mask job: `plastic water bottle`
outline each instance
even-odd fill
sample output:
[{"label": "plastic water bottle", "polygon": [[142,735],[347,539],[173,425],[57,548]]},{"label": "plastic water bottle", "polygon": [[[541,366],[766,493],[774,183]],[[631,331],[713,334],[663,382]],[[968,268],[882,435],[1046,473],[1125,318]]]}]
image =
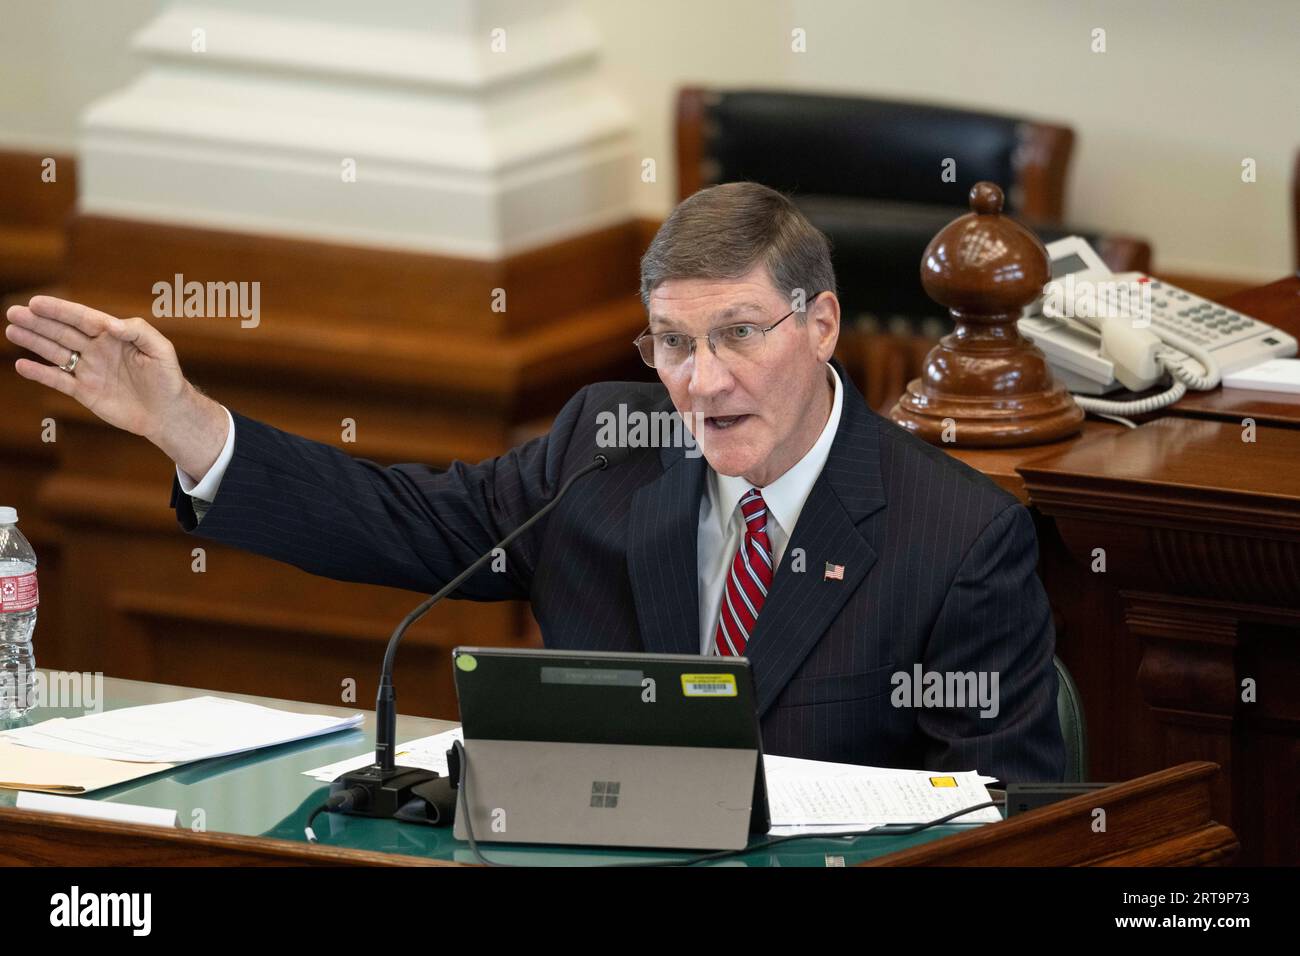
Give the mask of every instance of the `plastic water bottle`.
[{"label": "plastic water bottle", "polygon": [[16,526],[18,518],[16,508],[0,506],[0,720],[23,717],[34,706],[36,685],[35,662],[32,641],[39,600],[36,570],[36,556],[30,544]]}]

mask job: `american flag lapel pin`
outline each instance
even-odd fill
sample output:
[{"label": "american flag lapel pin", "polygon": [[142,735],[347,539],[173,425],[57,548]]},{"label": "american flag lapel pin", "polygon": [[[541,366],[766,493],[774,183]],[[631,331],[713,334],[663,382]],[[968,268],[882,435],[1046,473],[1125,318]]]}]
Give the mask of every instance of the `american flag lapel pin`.
[{"label": "american flag lapel pin", "polygon": [[825,565],[824,580],[835,580],[844,581],[844,566],[827,562]]}]

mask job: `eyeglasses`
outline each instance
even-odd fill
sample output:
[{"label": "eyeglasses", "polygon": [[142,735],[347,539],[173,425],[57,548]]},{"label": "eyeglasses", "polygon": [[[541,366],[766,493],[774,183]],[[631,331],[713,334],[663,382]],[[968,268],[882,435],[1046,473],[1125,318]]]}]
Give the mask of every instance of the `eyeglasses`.
[{"label": "eyeglasses", "polygon": [[707,339],[712,354],[725,361],[735,359],[753,359],[762,352],[767,334],[800,309],[793,309],[777,321],[765,327],[752,323],[742,323],[714,328],[707,335],[690,336],[680,332],[652,333],[647,329],[633,341],[647,367],[659,369],[677,369],[694,355],[696,339]]}]

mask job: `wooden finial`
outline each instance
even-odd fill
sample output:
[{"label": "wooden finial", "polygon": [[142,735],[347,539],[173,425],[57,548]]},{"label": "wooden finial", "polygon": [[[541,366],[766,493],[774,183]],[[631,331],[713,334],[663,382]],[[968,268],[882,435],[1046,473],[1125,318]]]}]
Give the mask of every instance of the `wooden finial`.
[{"label": "wooden finial", "polygon": [[946,225],[927,246],[921,264],[921,281],[928,296],[947,308],[956,328],[928,354],[922,376],[912,381],[890,413],[892,419],[929,442],[964,447],[997,447],[1039,444],[1065,438],[1081,429],[1084,414],[1063,387],[1055,382],[1042,352],[1020,335],[1016,324],[1024,307],[1038,297],[1051,274],[1045,248],[1033,233],[1003,213],[1004,193],[995,183],[979,182],[970,191],[971,212]]}]

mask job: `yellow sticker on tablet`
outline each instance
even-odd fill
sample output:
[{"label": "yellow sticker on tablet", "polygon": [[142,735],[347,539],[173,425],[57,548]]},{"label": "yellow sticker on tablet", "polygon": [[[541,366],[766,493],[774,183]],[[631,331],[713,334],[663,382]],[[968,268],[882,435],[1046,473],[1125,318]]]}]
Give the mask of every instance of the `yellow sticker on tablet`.
[{"label": "yellow sticker on tablet", "polygon": [[937,776],[929,778],[933,787],[952,788],[958,787],[958,784],[954,777],[948,776]]},{"label": "yellow sticker on tablet", "polygon": [[737,697],[737,686],[734,674],[719,673],[717,674],[681,674],[681,680],[684,697]]}]

